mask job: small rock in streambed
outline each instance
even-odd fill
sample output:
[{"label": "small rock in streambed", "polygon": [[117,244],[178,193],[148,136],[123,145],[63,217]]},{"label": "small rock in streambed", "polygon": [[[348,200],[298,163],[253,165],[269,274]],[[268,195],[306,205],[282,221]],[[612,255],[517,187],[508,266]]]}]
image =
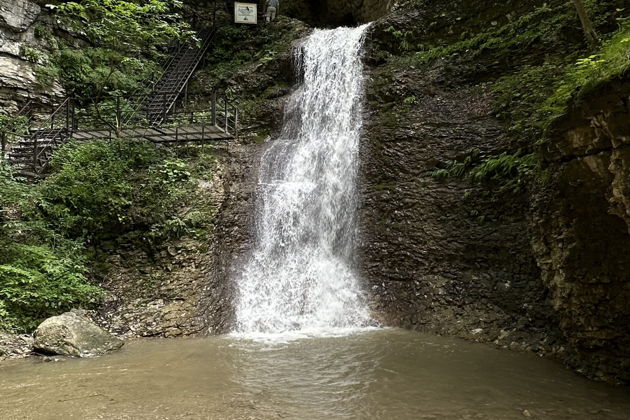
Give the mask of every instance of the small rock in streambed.
[{"label": "small rock in streambed", "polygon": [[49,354],[76,357],[89,357],[98,356],[119,348],[125,343],[96,325],[79,311],[73,311],[47,319],[39,325],[34,334],[34,350]]}]

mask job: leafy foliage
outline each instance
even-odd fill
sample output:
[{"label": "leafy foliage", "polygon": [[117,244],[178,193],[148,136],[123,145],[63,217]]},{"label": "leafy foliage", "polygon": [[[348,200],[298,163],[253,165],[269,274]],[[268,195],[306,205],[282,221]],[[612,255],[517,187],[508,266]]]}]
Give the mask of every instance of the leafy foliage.
[{"label": "leafy foliage", "polygon": [[623,18],[620,22],[620,27],[609,40],[605,41],[601,49],[595,54],[578,59],[568,67],[555,86],[555,90],[541,106],[539,112],[540,118],[543,122],[544,128],[548,128],[557,119],[565,114],[571,105],[601,84],[625,75],[630,71],[630,21]]},{"label": "leafy foliage", "polygon": [[7,144],[13,142],[17,136],[19,136],[27,131],[28,125],[28,120],[26,116],[22,115],[12,115],[0,114],[0,134],[1,150],[5,150]]},{"label": "leafy foliage", "polygon": [[513,73],[500,78],[492,87],[495,97],[494,109],[497,115],[508,123],[513,136],[535,141],[542,137],[543,123],[539,112],[542,105],[554,92],[556,82],[564,72],[570,59],[550,58],[546,62],[538,66],[525,65]]},{"label": "leafy foliage", "polygon": [[443,179],[450,177],[468,178],[475,182],[495,182],[501,185],[501,190],[516,193],[522,190],[527,184],[536,171],[538,166],[538,160],[536,156],[532,154],[525,155],[511,154],[505,152],[495,156],[483,157],[478,149],[474,149],[469,152],[462,161],[453,161],[447,164],[445,168],[435,170],[432,174],[434,178]]},{"label": "leafy foliage", "polygon": [[36,327],[43,319],[78,306],[88,306],[97,302],[102,293],[100,289],[87,283],[85,276],[85,267],[80,260],[71,257],[71,253],[61,256],[45,245],[10,244],[5,250],[0,258],[0,327],[7,327],[21,331],[27,331]]},{"label": "leafy foliage", "polygon": [[45,318],[77,306],[89,306],[97,301],[101,295],[100,289],[90,284],[86,279],[86,268],[80,243],[65,238],[50,228],[38,210],[36,204],[40,198],[38,189],[16,182],[6,165],[0,164],[0,257],[0,330],[11,330],[19,332],[29,331]]},{"label": "leafy foliage", "polygon": [[566,6],[554,8],[546,4],[531,13],[522,16],[506,25],[495,27],[457,42],[415,53],[414,61],[427,62],[440,58],[450,57],[456,55],[465,55],[467,59],[474,59],[482,54],[495,53],[503,55],[510,51],[516,52],[520,49],[528,47],[536,43],[552,43],[556,40],[557,34],[561,27],[568,24],[569,17],[565,12]]},{"label": "leafy foliage", "polygon": [[[130,221],[129,209],[133,206],[135,192],[132,177],[136,172],[146,169],[157,162],[160,156],[154,146],[147,142],[116,140],[112,141],[96,141],[80,144],[74,143],[68,144],[57,151],[51,162],[54,173],[41,184],[41,199],[40,204],[44,212],[56,229],[68,237],[85,239],[91,241],[108,233],[114,234],[121,231]],[[148,191],[144,185],[142,191]]]},{"label": "leafy foliage", "polygon": [[87,40],[88,45],[80,48],[62,40],[47,38],[53,51],[46,66],[40,67],[38,75],[42,83],[46,84],[58,79],[67,91],[84,100],[99,98],[115,93],[128,93],[142,88],[142,81],[155,78],[159,70],[158,62],[169,44],[178,39],[186,38],[191,36],[188,25],[181,21],[178,11],[182,5],[180,1],[172,0],[140,0],[136,1],[114,0],[82,0],[57,4],[55,14],[64,25]]},{"label": "leafy foliage", "polygon": [[208,228],[208,213],[198,211],[206,204],[194,207],[197,211],[180,211],[180,205],[188,196],[188,206],[196,200],[189,198],[196,185],[191,180],[194,171],[207,171],[210,160],[205,156],[199,160],[205,164],[193,165],[194,155],[183,161],[170,151],[160,150],[150,142],[121,139],[112,141],[94,141],[82,143],[69,143],[55,152],[51,163],[54,172],[40,184],[28,185],[17,182],[6,165],[0,166],[0,287],[0,330],[29,331],[44,318],[77,307],[89,307],[99,301],[102,291],[87,280],[88,267],[97,263],[93,249],[105,242],[118,241],[143,247],[148,251],[154,250],[163,242]]}]

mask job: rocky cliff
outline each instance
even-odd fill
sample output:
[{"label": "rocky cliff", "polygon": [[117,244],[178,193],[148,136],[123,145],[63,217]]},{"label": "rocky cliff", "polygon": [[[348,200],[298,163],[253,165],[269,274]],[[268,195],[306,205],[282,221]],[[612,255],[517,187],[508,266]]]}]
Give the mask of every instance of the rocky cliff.
[{"label": "rocky cliff", "polygon": [[[530,102],[537,93],[518,88],[528,81],[511,75],[517,70],[526,73],[539,63],[564,63],[564,55],[579,54],[583,39],[571,24],[576,18],[565,4],[524,1],[497,2],[485,1],[436,3],[410,2],[373,26],[366,55],[368,73],[366,127],[362,154],[363,190],[361,264],[364,277],[368,282],[375,310],[387,324],[495,343],[501,346],[554,355],[586,375],[615,382],[630,382],[628,245],[628,119],[628,81],[622,78],[602,85],[572,107],[565,117],[555,123],[550,138],[540,150],[536,132],[526,126],[540,123],[533,119],[522,125],[502,118],[497,95],[504,80],[519,80],[507,89],[514,95],[503,107],[515,111],[524,95]],[[541,175],[528,178],[510,166],[511,188],[497,178],[467,177],[465,171],[498,156],[521,156],[525,153],[538,153],[543,162]],[[537,24],[536,20],[555,13],[565,16]],[[493,39],[492,28],[505,28],[505,34]],[[538,83],[529,88],[540,91],[545,100],[545,85]],[[446,179],[436,175],[442,169],[449,174]],[[552,70],[544,78],[553,79]]]},{"label": "rocky cliff", "polygon": [[49,105],[57,102],[64,93],[59,85],[55,84],[45,89],[41,87],[37,80],[36,69],[39,59],[37,50],[46,50],[46,43],[38,35],[38,31],[51,24],[45,12],[40,5],[29,0],[1,0],[0,5],[0,67],[2,71],[0,75],[0,108],[6,112],[15,112],[27,102],[32,99],[38,104]]},{"label": "rocky cliff", "polygon": [[569,363],[581,370],[608,379],[630,382],[630,257],[629,213],[630,171],[630,107],[630,80],[611,80],[598,87],[574,106],[571,112],[554,125],[552,141],[544,146],[543,155],[551,181],[536,196],[533,223],[534,229],[533,248],[542,271],[542,280],[552,293],[552,303],[560,318],[560,325],[569,342]]},{"label": "rocky cliff", "polygon": [[363,206],[361,217],[363,271],[369,282],[375,306],[387,324],[486,341],[517,349],[533,349],[543,353],[559,351],[555,317],[530,245],[531,228],[528,221],[529,195],[525,191],[515,195],[507,193],[493,183],[475,184],[463,179],[439,180],[432,174],[440,163],[464,159],[472,149],[487,156],[511,150],[514,146],[506,128],[494,115],[490,85],[484,81],[474,81],[478,68],[462,63],[439,61],[430,65],[410,65],[395,58],[383,61],[383,53],[397,55],[402,40],[392,36],[390,27],[400,31],[421,31],[413,34],[421,42],[444,35],[443,43],[452,35],[452,24],[471,18],[472,10],[489,18],[502,19],[504,11],[487,2],[458,8],[453,5],[408,7],[378,22],[372,31],[367,58],[371,82],[367,88],[368,113],[365,141],[362,152],[363,178]]}]

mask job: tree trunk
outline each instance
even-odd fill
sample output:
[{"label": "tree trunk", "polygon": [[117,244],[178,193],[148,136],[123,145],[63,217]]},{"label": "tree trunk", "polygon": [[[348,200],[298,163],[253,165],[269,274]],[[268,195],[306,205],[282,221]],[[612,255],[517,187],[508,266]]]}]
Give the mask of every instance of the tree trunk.
[{"label": "tree trunk", "polygon": [[593,26],[592,22],[585,8],[583,0],[573,0],[585,34],[586,39],[588,43],[591,47],[596,47],[600,45],[599,37]]}]

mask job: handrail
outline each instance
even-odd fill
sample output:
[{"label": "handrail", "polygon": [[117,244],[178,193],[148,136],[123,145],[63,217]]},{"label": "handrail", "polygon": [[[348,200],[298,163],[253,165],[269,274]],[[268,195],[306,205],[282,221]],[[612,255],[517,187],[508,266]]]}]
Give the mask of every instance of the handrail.
[{"label": "handrail", "polygon": [[[47,135],[52,142],[53,147],[60,145],[59,138],[63,131],[69,129],[68,124],[68,113],[71,101],[71,97],[67,97],[53,112],[46,120],[42,122],[36,130],[32,130],[29,139],[33,144],[33,156],[32,161],[34,170],[39,173],[44,170],[47,165],[47,162],[40,162],[40,160],[50,147],[50,145],[44,148],[38,148],[38,137],[42,131],[46,131],[50,130]],[[61,128],[55,129],[55,119],[61,111],[66,111],[66,126]]]},{"label": "handrail", "polygon": [[58,113],[68,105],[71,99],[70,97],[67,97],[55,110],[49,117],[49,118],[44,121],[41,125],[43,127],[47,127],[48,124],[54,124],[54,119]]},{"label": "handrail", "polygon": [[31,99],[29,99],[27,103],[18,111],[16,115],[21,115],[25,113],[29,110],[30,110],[30,106],[33,104],[33,100]]},{"label": "handrail", "polygon": [[[123,123],[124,126],[128,121],[132,119],[139,109],[141,109],[145,102],[151,95],[155,91],[156,87],[159,83],[162,78],[171,68],[175,60],[187,44],[181,42],[179,39],[177,42],[177,48],[174,53],[169,53],[168,59],[160,66],[164,69],[161,74],[160,79],[152,83],[151,88],[149,93],[144,93],[142,96],[142,100],[137,103],[131,114]],[[132,92],[130,96],[138,96],[138,92],[140,92],[143,88],[138,88]],[[142,86],[149,84],[150,80],[148,78],[140,82]]]},{"label": "handrail", "polygon": [[[165,107],[153,123],[158,124],[165,120],[164,116],[171,112],[177,100],[189,82],[191,78],[211,44],[216,34],[216,28],[213,27],[200,32],[203,42],[200,48],[196,49],[193,59],[193,64],[191,68],[175,80],[174,83],[177,87],[176,90],[163,92],[163,96],[168,96],[169,100],[169,104],[163,103]],[[163,102],[167,102],[165,98]]]},{"label": "handrail", "polygon": [[[125,135],[143,137],[151,141],[164,142],[226,140],[239,137],[239,122],[240,114],[237,102],[225,92],[219,93],[215,90],[210,99],[205,95],[189,97],[190,101],[178,101],[160,127],[154,127],[147,121],[140,121],[138,125],[128,128],[116,127],[106,120],[116,114],[116,121],[120,120],[121,106],[127,106],[126,102],[120,100],[102,103],[103,107],[95,111],[91,107],[80,109],[80,117],[77,118],[73,99],[69,97],[64,99],[44,121],[31,128],[29,134],[22,139],[21,153],[15,159],[25,165],[26,173],[35,176],[42,175],[49,166],[51,154],[62,144],[73,139],[104,138],[103,133],[109,133],[106,138],[111,138]],[[163,138],[169,134],[173,136],[169,139]],[[24,149],[28,150],[28,154],[24,154]]]},{"label": "handrail", "polygon": [[[173,82],[177,87],[175,90],[162,92],[163,100],[164,104],[159,116],[155,117],[157,125],[164,119],[164,115],[168,114],[173,108],[177,100],[187,85],[192,75],[199,65],[202,58],[206,53],[212,42],[216,33],[216,28],[212,28],[204,30],[199,33],[202,42],[199,48],[194,49],[190,43],[182,43],[177,52],[173,54],[169,63],[158,81],[154,83],[150,92],[142,96],[129,113],[120,124],[123,126],[127,126],[144,106],[148,104],[159,102],[159,92],[158,88],[163,81],[168,81],[165,77],[172,71],[176,71],[180,61],[176,61],[177,57],[181,60],[189,50],[195,50],[195,54],[193,57],[193,64],[192,68],[188,69],[176,78]],[[168,97],[168,104],[166,100]]]}]

